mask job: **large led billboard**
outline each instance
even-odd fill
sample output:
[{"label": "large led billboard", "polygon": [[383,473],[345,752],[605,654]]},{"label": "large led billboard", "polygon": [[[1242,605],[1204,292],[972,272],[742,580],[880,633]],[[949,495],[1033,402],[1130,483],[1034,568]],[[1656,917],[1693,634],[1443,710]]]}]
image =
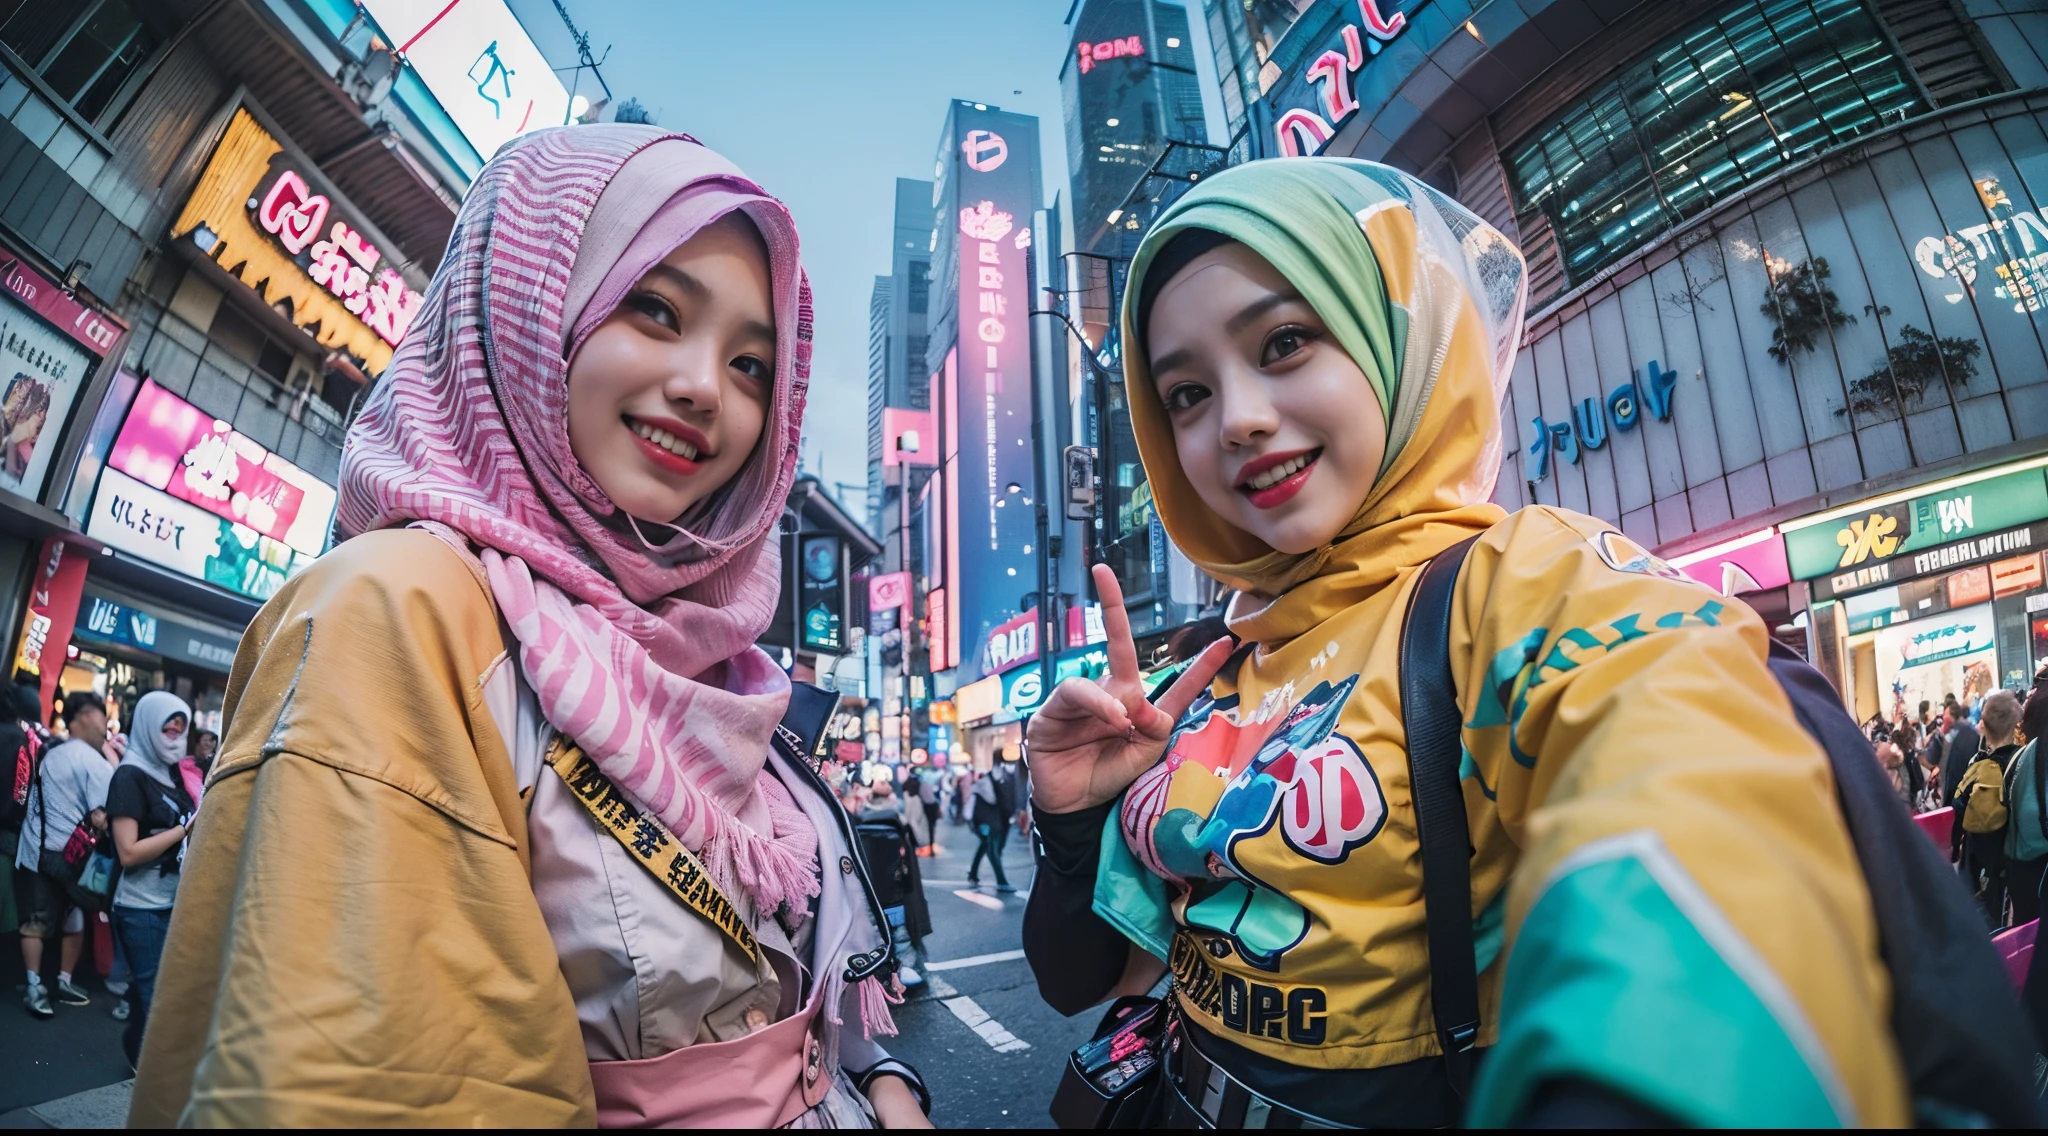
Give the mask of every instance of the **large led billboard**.
[{"label": "large led billboard", "polygon": [[361,0],[380,30],[414,70],[478,153],[488,160],[505,141],[536,128],[566,125],[572,113],[571,96],[504,0]]},{"label": "large led billboard", "polygon": [[946,540],[948,588],[963,680],[985,673],[986,645],[991,634],[1020,615],[1036,593],[1034,454],[1031,446],[1032,382],[1029,329],[1031,220],[1038,203],[1037,119],[956,101],[949,116],[936,193],[941,231],[938,255],[946,261],[952,290],[946,301],[955,308],[954,337],[942,389],[941,428],[947,431]]},{"label": "large led billboard", "polygon": [[325,550],[336,505],[336,489],[151,381],[143,382],[103,468],[86,527],[87,535],[148,561],[258,600],[268,599],[287,578]]}]

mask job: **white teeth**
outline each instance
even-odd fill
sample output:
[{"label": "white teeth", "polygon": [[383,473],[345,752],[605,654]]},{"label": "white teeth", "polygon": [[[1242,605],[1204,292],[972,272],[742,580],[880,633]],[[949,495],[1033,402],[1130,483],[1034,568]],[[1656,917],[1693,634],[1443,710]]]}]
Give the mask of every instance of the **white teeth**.
[{"label": "white teeth", "polygon": [[1253,476],[1246,484],[1253,490],[1262,490],[1283,481],[1305,467],[1312,458],[1313,454],[1303,454]]},{"label": "white teeth", "polygon": [[688,460],[695,460],[699,454],[697,448],[688,443],[671,435],[667,432],[638,421],[633,421],[632,428],[637,435]]}]

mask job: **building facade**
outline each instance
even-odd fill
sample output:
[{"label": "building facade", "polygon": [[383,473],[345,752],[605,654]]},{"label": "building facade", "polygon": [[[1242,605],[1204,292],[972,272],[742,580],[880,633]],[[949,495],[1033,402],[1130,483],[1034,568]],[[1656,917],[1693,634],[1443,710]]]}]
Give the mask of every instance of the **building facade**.
[{"label": "building facade", "polygon": [[1593,513],[1716,589],[1742,598],[1832,677],[1859,718],[2022,682],[2048,657],[2048,600],[2040,549],[2048,514],[2048,230],[2038,203],[2048,199],[2048,9],[1993,0],[1525,0],[1316,3],[1269,52],[1258,149],[1266,155],[1341,154],[1397,165],[1464,203],[1520,244],[1530,262],[1530,321],[1501,413],[1518,446],[1504,455],[1495,497],[1506,508],[1549,503]]},{"label": "building facade", "polygon": [[2,399],[10,440],[0,470],[0,598],[15,644],[14,675],[56,690],[96,689],[118,717],[140,692],[164,687],[191,701],[201,726],[214,726],[241,630],[267,596],[330,545],[342,437],[353,409],[389,363],[442,253],[462,194],[487,154],[516,131],[475,114],[479,84],[454,81],[478,60],[525,71],[491,89],[498,100],[523,100],[528,127],[565,121],[573,102],[500,0],[474,4],[476,18],[430,26],[406,4],[344,0],[20,0],[0,4],[0,260],[9,290],[0,302],[9,379]]},{"label": "building facade", "polygon": [[1208,137],[1186,8],[1163,0],[1085,0],[1072,21],[1072,42],[1060,72],[1070,185],[1067,201],[1075,248],[1084,252],[1128,256],[1139,234],[1122,216],[1124,201],[1172,142],[1207,143]]}]

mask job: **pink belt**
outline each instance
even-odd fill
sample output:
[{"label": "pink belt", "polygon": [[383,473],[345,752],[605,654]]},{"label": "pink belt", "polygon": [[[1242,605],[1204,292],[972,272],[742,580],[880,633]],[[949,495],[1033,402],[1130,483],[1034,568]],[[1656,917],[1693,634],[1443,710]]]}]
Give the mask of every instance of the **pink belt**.
[{"label": "pink belt", "polygon": [[590,1066],[600,1128],[776,1128],[786,1125],[825,1099],[834,1079],[825,1067],[820,989],[804,1009],[786,1019],[732,1041],[695,1044],[657,1057],[637,1060],[592,1062]]}]

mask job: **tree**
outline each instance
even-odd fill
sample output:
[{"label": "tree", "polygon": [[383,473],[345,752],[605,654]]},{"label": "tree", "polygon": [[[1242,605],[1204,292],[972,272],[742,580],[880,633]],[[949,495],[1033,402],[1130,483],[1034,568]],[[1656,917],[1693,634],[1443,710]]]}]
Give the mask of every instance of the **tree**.
[{"label": "tree", "polygon": [[643,106],[637,98],[630,97],[614,112],[613,121],[620,123],[655,124],[654,115]]}]

